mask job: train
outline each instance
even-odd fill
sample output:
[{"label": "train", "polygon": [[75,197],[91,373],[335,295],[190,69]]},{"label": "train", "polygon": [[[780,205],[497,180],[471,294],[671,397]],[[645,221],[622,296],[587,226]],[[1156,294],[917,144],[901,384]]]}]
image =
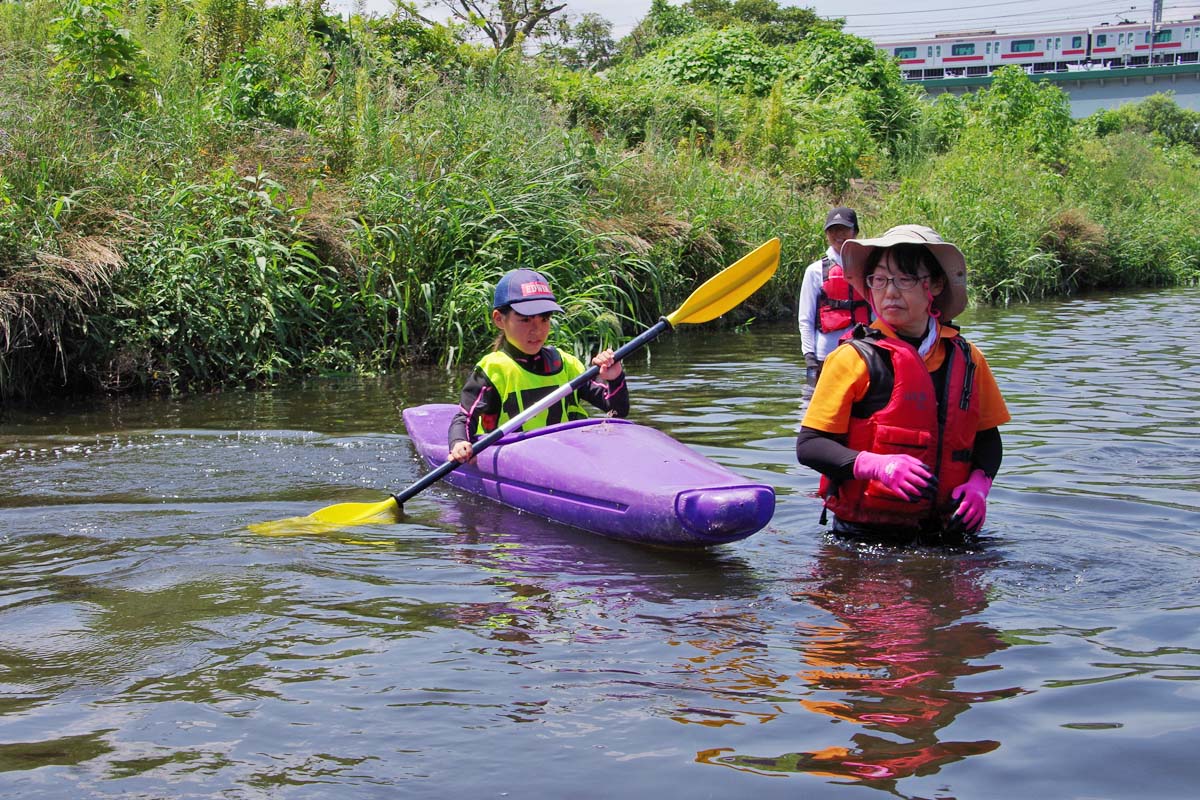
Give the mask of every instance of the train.
[{"label": "train", "polygon": [[987,30],[937,34],[928,38],[876,42],[875,47],[898,59],[905,80],[930,80],[985,76],[1006,65],[1018,65],[1031,74],[1095,69],[1111,69],[1188,64],[1200,61],[1200,13],[1190,19],[1175,22],[1102,24],[1091,27],[1001,35]]}]

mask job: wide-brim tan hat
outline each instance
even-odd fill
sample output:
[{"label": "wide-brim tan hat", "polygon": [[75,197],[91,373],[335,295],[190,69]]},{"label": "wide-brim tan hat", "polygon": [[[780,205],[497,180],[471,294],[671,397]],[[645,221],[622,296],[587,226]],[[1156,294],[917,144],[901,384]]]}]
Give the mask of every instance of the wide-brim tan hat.
[{"label": "wide-brim tan hat", "polygon": [[942,269],[946,282],[941,293],[934,297],[933,304],[941,313],[940,319],[947,323],[967,308],[968,303],[965,258],[960,250],[953,244],[944,241],[938,233],[929,227],[913,224],[894,226],[877,238],[848,240],[843,243],[841,253],[844,276],[863,297],[868,297],[864,281],[863,269],[872,251],[876,248],[884,248],[899,244],[918,244],[926,246],[934,255]]}]

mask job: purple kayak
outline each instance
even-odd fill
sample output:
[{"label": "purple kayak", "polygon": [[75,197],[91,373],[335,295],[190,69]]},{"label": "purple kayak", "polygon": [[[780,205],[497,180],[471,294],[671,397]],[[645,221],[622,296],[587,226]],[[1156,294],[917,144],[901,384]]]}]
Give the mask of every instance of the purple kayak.
[{"label": "purple kayak", "polygon": [[[772,486],[752,483],[659,431],[626,420],[599,418],[565,423],[507,436],[481,453],[476,460],[447,474],[444,479],[455,487],[537,515],[615,539],[651,545],[680,548],[708,547],[744,539],[763,528],[773,515],[775,499]],[[432,404],[404,410],[403,419],[409,436],[426,462],[435,468],[447,460],[447,433],[456,405]]]}]

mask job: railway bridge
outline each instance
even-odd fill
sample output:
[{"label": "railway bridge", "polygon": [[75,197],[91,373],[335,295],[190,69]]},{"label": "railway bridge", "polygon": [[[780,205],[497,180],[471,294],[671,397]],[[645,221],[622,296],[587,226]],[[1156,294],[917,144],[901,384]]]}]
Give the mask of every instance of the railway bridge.
[{"label": "railway bridge", "polygon": [[[1173,92],[1178,106],[1200,112],[1200,62],[1187,64],[1105,68],[1097,66],[1090,69],[1083,67],[1066,71],[1030,73],[1031,80],[1052,82],[1069,94],[1072,117],[1082,118],[1102,109],[1111,109],[1127,103],[1136,102],[1152,94]],[[992,79],[990,75],[965,77],[949,77],[912,81],[921,84],[932,97],[947,92],[961,95],[967,92],[990,86]]]}]

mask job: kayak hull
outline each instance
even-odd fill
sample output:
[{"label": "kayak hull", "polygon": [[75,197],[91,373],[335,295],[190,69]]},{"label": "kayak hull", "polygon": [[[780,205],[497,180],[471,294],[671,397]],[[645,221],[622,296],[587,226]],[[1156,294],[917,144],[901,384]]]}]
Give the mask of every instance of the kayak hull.
[{"label": "kayak hull", "polygon": [[[774,513],[775,499],[773,487],[748,481],[660,431],[620,419],[602,418],[570,422],[504,437],[469,463],[444,476],[446,481],[457,488],[496,500],[506,505],[614,539],[665,547],[693,548],[719,545],[743,539],[764,528]],[[433,404],[406,409],[403,413],[404,424],[420,455],[432,467],[447,460],[447,428],[458,407],[447,404]]]}]

